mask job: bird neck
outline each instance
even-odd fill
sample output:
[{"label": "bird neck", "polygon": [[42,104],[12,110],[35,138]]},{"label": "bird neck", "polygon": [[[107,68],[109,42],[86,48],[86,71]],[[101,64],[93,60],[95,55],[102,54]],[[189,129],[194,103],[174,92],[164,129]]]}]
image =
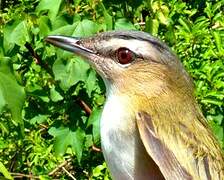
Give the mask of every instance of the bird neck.
[{"label": "bird neck", "polygon": [[190,125],[192,121],[197,119],[204,124],[204,118],[199,108],[193,95],[193,92],[191,87],[185,90],[177,89],[166,87],[163,89],[158,91],[152,95],[150,92],[151,89],[144,88],[140,88],[136,91],[137,90],[132,90],[130,86],[126,87],[125,82],[122,88],[118,88],[122,86],[107,86],[107,96],[108,100],[111,98],[117,99],[118,103],[122,105],[122,107],[126,107],[124,113],[128,113],[135,118],[136,113],[140,111],[144,111],[148,113],[148,114],[156,119],[158,119],[158,123],[162,123],[166,126],[173,123],[177,123],[179,121],[182,123]]}]

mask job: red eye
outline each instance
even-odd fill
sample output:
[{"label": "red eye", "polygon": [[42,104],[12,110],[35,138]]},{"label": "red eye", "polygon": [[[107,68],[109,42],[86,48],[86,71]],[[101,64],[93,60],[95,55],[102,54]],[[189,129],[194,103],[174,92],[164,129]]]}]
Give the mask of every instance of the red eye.
[{"label": "red eye", "polygon": [[132,61],[134,57],[134,56],[133,52],[126,48],[121,48],[117,50],[117,57],[120,64],[127,64],[131,62],[132,62]]}]

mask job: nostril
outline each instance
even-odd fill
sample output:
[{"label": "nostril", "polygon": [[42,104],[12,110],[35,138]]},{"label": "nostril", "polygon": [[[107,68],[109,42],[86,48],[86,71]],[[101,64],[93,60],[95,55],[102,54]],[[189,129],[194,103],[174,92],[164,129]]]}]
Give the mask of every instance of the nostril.
[{"label": "nostril", "polygon": [[81,41],[79,39],[76,43],[77,45],[81,45]]}]

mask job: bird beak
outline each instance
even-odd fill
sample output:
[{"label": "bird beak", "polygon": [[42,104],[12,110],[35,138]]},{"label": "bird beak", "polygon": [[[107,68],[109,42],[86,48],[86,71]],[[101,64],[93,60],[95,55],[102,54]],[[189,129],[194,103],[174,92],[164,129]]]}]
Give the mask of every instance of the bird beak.
[{"label": "bird beak", "polygon": [[89,63],[103,78],[107,78],[108,76],[105,72],[106,64],[108,64],[109,63],[104,63],[104,58],[102,58],[98,52],[94,48],[94,41],[91,41],[91,39],[85,38],[79,38],[63,36],[55,35],[51,35],[47,37],[46,36],[45,41],[53,45],[63,49],[71,52],[81,57]]},{"label": "bird beak", "polygon": [[74,53],[83,57],[90,58],[91,55],[95,54],[95,52],[91,50],[80,45],[80,38],[70,37],[55,35],[56,36],[53,35],[46,37],[45,41],[53,45],[63,49]]}]

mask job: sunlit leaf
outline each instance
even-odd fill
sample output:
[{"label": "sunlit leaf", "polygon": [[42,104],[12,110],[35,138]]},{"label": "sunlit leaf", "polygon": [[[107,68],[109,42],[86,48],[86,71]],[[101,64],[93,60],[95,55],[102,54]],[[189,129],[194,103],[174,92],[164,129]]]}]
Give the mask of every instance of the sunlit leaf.
[{"label": "sunlit leaf", "polygon": [[50,90],[50,96],[51,100],[55,102],[63,100],[63,96],[61,96],[59,92],[54,88],[56,87],[52,87]]},{"label": "sunlit leaf", "polygon": [[53,71],[55,75],[55,78],[56,80],[60,80],[60,84],[61,88],[65,91],[69,89],[72,85],[74,85],[80,81],[84,82],[87,80],[88,76],[88,71],[90,67],[87,63],[78,57],[75,58],[75,59],[64,61],[66,60],[59,59],[54,63],[53,67]]},{"label": "sunlit leaf", "polygon": [[223,49],[222,46],[223,48],[221,38],[219,33],[215,31],[214,30],[213,34],[215,41],[216,46],[219,52],[222,52]]},{"label": "sunlit leaf", "polygon": [[146,21],[146,32],[148,32],[152,34],[152,35],[156,35],[158,33],[159,25],[159,21],[156,19],[152,19],[151,17],[147,16]]},{"label": "sunlit leaf", "polygon": [[12,180],[13,179],[9,172],[6,168],[2,163],[1,161],[0,163],[0,172],[3,174],[6,179]]},{"label": "sunlit leaf", "polygon": [[92,35],[96,33],[97,31],[98,33],[99,27],[95,22],[85,19],[82,21],[78,22],[76,27],[72,35],[72,36],[79,37],[83,37]]},{"label": "sunlit leaf", "polygon": [[94,89],[95,89],[97,77],[96,79],[96,72],[95,71],[91,69],[90,71],[89,69],[88,78],[86,80],[86,87],[87,93],[90,97],[92,92]]},{"label": "sunlit leaf", "polygon": [[191,32],[191,29],[189,21],[185,19],[181,18],[179,18],[179,22],[184,28],[187,32]]},{"label": "sunlit leaf", "polygon": [[13,45],[16,44],[19,46],[24,46],[25,43],[30,41],[29,28],[26,20],[22,21],[16,21],[12,20],[5,26],[4,31],[4,47],[6,51],[11,48],[15,46]]},{"label": "sunlit leaf", "polygon": [[118,19],[115,23],[115,30],[135,30],[136,28],[135,27],[131,22],[124,18],[120,18],[122,19]]},{"label": "sunlit leaf", "polygon": [[102,111],[102,109],[94,109],[90,116],[88,120],[88,125],[86,126],[88,126],[92,125],[93,127],[93,136],[94,142],[97,142],[99,140],[100,136],[100,119]]},{"label": "sunlit leaf", "polygon": [[46,10],[50,11],[49,12],[49,16],[52,22],[54,21],[58,13],[60,6],[62,2],[62,0],[40,0],[40,1],[36,9],[36,11],[40,16],[40,12]]},{"label": "sunlit leaf", "polygon": [[55,137],[55,141],[54,146],[56,154],[60,154],[63,155],[66,151],[68,147],[71,147],[75,153],[79,161],[81,160],[82,154],[83,144],[85,136],[85,135],[84,131],[79,128],[74,131],[66,127],[62,127],[58,128],[53,127],[49,129],[49,134],[50,134]]},{"label": "sunlit leaf", "polygon": [[33,124],[37,123],[40,124],[47,121],[48,115],[39,115],[41,114],[38,115],[34,117],[30,120],[30,123]]},{"label": "sunlit leaf", "polygon": [[9,58],[3,58],[1,59],[0,60],[0,81],[1,97],[0,99],[4,99],[5,104],[7,108],[11,111],[12,117],[16,123],[19,123],[23,129],[22,111],[25,99],[25,95],[24,88],[18,84],[12,70],[12,65]]}]

